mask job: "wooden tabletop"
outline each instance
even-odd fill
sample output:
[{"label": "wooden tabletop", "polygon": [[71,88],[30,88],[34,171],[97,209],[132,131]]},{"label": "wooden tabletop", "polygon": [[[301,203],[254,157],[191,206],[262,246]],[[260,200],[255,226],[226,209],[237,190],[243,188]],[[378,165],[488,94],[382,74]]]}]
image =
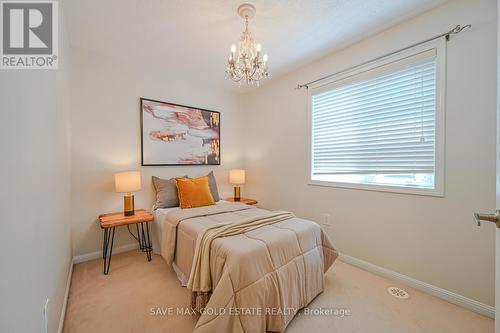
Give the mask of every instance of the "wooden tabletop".
[{"label": "wooden tabletop", "polygon": [[235,201],[233,197],[224,199],[225,201],[232,202],[239,202],[244,204],[253,205],[257,204],[258,202],[257,200],[246,198],[240,198],[240,201]]},{"label": "wooden tabletop", "polygon": [[154,220],[154,216],[149,212],[143,209],[135,210],[135,215],[129,216],[125,216],[123,212],[105,214],[99,215],[99,220],[101,228],[110,228],[124,225],[141,223],[146,222],[150,222]]}]

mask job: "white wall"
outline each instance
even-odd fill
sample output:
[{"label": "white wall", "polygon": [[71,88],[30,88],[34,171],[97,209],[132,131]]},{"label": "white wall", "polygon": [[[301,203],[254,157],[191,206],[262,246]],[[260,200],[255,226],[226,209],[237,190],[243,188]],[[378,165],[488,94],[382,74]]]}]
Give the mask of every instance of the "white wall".
[{"label": "white wall", "polygon": [[[332,215],[333,224],[328,232],[341,252],[490,305],[494,305],[494,233],[488,228],[477,228],[471,215],[476,211],[492,211],[495,207],[495,183],[496,27],[496,0],[468,1],[453,1],[329,56],[247,94],[242,98],[245,115],[245,151],[248,182],[246,193],[267,208],[292,210],[299,216],[321,222],[324,212]],[[446,196],[442,198],[325,187],[307,185],[307,140],[307,91],[294,91],[296,85],[351,66],[448,30],[456,24],[473,24],[472,29],[452,38],[448,45],[447,71],[446,150]]]},{"label": "white wall", "polygon": [[[49,332],[57,332],[72,257],[69,214],[69,161],[67,89],[68,58],[66,38],[59,38],[59,70],[0,70],[0,149],[2,156],[0,167],[0,206],[2,216],[0,226],[0,264],[1,268],[0,289],[0,331],[12,333],[43,332],[44,326],[42,312],[47,298],[49,298]],[[60,33],[64,31],[64,22],[60,21]]]},{"label": "white wall", "polygon": [[[173,63],[166,61],[159,67],[149,63],[146,53],[144,59],[124,57],[111,59],[86,49],[71,47],[72,63],[72,97],[72,211],[73,239],[75,256],[102,250],[102,232],[98,225],[97,218],[99,214],[123,210],[123,194],[114,192],[113,172],[140,169],[142,172],[143,190],[135,193],[136,208],[150,209],[154,201],[154,191],[150,180],[153,175],[165,178],[184,175],[199,176],[207,174],[210,170],[214,170],[222,195],[231,196],[231,189],[228,183],[228,169],[234,167],[242,167],[241,119],[239,115],[239,100],[237,95],[224,92],[204,82],[204,76],[188,77]],[[140,96],[163,101],[204,108],[221,112],[221,150],[222,166],[162,167],[140,167]],[[135,242],[124,228],[118,228],[115,240],[115,248]]]}]

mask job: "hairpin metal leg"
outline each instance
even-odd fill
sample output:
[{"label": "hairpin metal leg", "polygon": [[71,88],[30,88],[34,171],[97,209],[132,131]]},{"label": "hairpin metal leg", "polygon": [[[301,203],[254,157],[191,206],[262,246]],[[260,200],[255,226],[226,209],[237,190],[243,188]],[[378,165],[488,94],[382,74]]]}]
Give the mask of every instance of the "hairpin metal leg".
[{"label": "hairpin metal leg", "polygon": [[141,246],[140,248],[142,252],[144,252],[146,251],[144,237],[145,239],[144,226],[143,228],[143,223],[140,223],[140,228],[139,226],[140,234]]},{"label": "hairpin metal leg", "polygon": [[[143,222],[140,227],[141,233],[141,237],[140,237],[142,245],[143,245],[141,249],[144,253],[145,251],[148,261],[152,261],[152,246],[150,238],[148,222]],[[144,229],[144,225],[145,223],[145,227]]]},{"label": "hairpin metal leg", "polygon": [[147,249],[148,262],[152,260],[152,245],[150,237],[149,228],[149,224],[148,222],[144,223],[146,224],[147,240],[147,245],[146,243]]},{"label": "hairpin metal leg", "polygon": [[139,247],[142,251],[143,247],[142,239],[139,232],[139,227],[137,223],[136,226],[137,238],[139,245]]},{"label": "hairpin metal leg", "polygon": [[107,235],[109,230],[108,228],[104,228],[103,230],[104,236],[103,243],[102,256],[103,260],[106,256],[107,244]]},{"label": "hairpin metal leg", "polygon": [[[104,231],[103,253],[103,261],[104,263],[103,272],[106,276],[109,272],[111,259],[114,241],[115,227],[110,228],[105,228]],[[109,241],[111,237],[111,244],[109,244]],[[109,258],[108,255],[108,247],[109,249]]]}]

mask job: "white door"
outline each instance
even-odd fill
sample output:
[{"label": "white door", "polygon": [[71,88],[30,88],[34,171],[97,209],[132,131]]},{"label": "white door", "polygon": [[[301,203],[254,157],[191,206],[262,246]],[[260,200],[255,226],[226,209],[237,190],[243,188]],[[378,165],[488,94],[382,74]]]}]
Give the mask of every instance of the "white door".
[{"label": "white door", "polygon": [[[494,214],[474,214],[479,226],[480,221],[486,221],[495,223],[497,227],[495,228],[496,236],[496,245],[495,294],[495,333],[500,333],[500,222],[499,218],[500,214],[500,83],[500,23],[499,19],[500,13],[500,0],[497,0],[497,133],[496,158],[497,162],[496,171],[496,202],[497,212]],[[487,224],[491,224],[486,222],[485,222]]]},{"label": "white door", "polygon": [[[478,226],[482,224],[488,224],[486,227],[490,227],[489,222],[496,223],[496,254],[495,298],[495,333],[500,333],[500,209],[497,209],[496,213],[492,214],[487,214],[475,213],[474,215]],[[497,110],[497,117],[498,121],[497,128],[497,179],[496,202],[496,206],[500,208],[500,104]]]},{"label": "white door", "polygon": [[499,35],[500,27],[499,20],[500,8],[500,1],[497,0],[497,141],[496,150],[497,154],[496,158],[497,162],[496,180],[496,195],[497,219],[496,223],[497,227],[496,230],[496,262],[495,291],[495,333],[500,333],[500,222],[498,219],[498,215],[500,207],[500,83],[500,42],[500,33]]}]

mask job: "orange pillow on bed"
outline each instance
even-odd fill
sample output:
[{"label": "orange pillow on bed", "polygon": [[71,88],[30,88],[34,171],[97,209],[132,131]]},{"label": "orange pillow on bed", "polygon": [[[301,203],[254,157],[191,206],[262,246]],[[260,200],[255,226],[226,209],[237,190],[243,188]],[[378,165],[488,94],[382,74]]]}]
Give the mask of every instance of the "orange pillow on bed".
[{"label": "orange pillow on bed", "polygon": [[195,178],[196,179],[184,178],[176,178],[180,208],[191,208],[212,205],[216,204],[215,203],[209,187],[209,180],[207,175],[203,177]]}]

